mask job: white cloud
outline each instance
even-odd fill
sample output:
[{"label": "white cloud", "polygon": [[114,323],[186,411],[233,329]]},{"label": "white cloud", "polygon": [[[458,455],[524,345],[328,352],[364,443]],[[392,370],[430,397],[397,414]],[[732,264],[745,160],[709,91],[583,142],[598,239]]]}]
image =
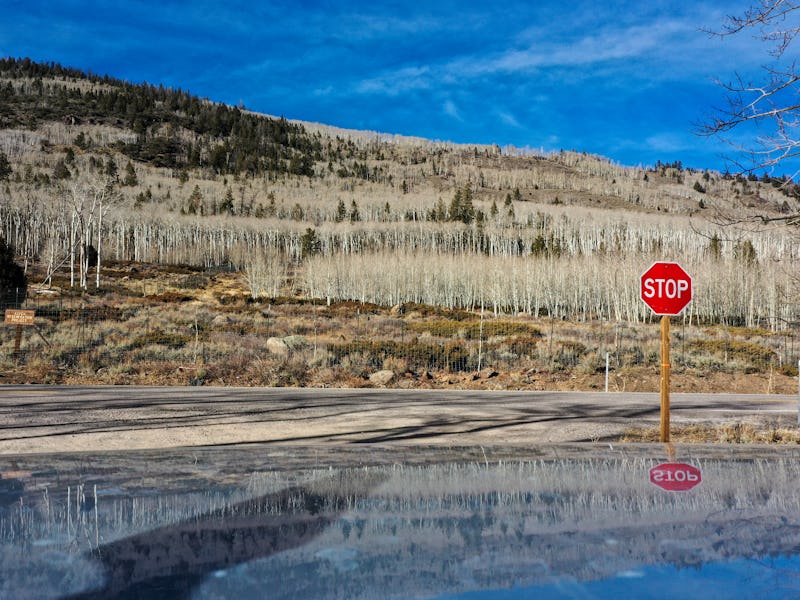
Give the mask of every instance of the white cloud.
[{"label": "white cloud", "polygon": [[393,96],[416,89],[425,89],[431,87],[433,80],[430,76],[432,70],[426,66],[421,67],[405,67],[374,78],[363,80],[356,87],[356,92],[370,94],[383,94]]},{"label": "white cloud", "polygon": [[538,40],[531,41],[527,47],[511,49],[488,56],[472,56],[459,58],[441,67],[449,74],[464,77],[476,77],[499,73],[506,74],[530,72],[541,69],[581,67],[585,68],[612,63],[624,70],[640,69],[642,59],[657,60],[662,64],[670,62],[672,53],[684,52],[695,37],[703,37],[697,31],[695,26],[679,20],[672,20],[651,24],[637,25],[625,28],[609,28],[587,34],[577,38],[573,36],[554,39],[552,33],[542,31]]},{"label": "white cloud", "polygon": [[491,51],[485,47],[478,47],[469,53],[446,56],[438,63],[388,70],[358,85],[357,92],[394,95],[413,90],[432,89],[462,85],[487,77],[532,76],[543,73],[556,74],[564,81],[578,81],[600,76],[608,83],[617,80],[628,86],[633,79],[640,83],[690,79],[708,81],[713,75],[724,74],[735,68],[748,68],[764,57],[755,50],[754,41],[748,37],[726,39],[723,44],[720,40],[711,38],[700,30],[705,21],[713,21],[707,14],[662,18],[650,13],[651,22],[642,22],[621,26],[612,19],[606,19],[610,24],[583,23],[578,33],[569,28],[542,27],[527,29],[515,38],[509,38],[508,48]]},{"label": "white cloud", "polygon": [[519,128],[523,127],[516,117],[511,113],[507,111],[501,110],[497,110],[496,113],[501,122],[507,125],[515,128]]},{"label": "white cloud", "polygon": [[[665,51],[676,44],[675,40],[695,31],[686,32],[687,25],[679,21],[670,21],[652,25],[639,25],[623,29],[611,29],[586,35],[577,39],[541,40],[523,48],[512,48],[488,54],[477,52],[467,55],[453,57],[438,64],[402,68],[388,71],[360,83],[356,91],[363,93],[379,93],[394,95],[410,90],[431,88],[444,85],[454,85],[479,78],[496,75],[509,75],[531,73],[541,69],[568,68],[579,67],[585,70],[597,65],[615,63],[624,70],[642,69],[636,61],[646,56],[663,61]],[[651,70],[647,70],[648,75],[656,75]]]},{"label": "white cloud", "polygon": [[444,103],[442,107],[443,112],[447,115],[454,119],[459,121],[463,121],[463,118],[457,106],[453,101],[448,99]]},{"label": "white cloud", "polygon": [[336,89],[332,86],[328,85],[320,88],[316,88],[311,91],[312,95],[318,97],[328,97],[335,94]]},{"label": "white cloud", "polygon": [[[650,150],[659,152],[670,153],[674,153],[685,150],[691,147],[690,141],[687,136],[672,132],[663,132],[647,137],[644,141],[644,146]],[[696,137],[693,141],[696,143]]]}]

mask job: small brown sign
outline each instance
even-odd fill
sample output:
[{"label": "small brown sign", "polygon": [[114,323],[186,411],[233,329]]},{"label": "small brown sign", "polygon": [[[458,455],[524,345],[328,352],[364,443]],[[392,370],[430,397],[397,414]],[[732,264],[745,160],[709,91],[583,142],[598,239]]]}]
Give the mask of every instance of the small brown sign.
[{"label": "small brown sign", "polygon": [[5,314],[5,323],[13,325],[34,325],[35,310],[10,309],[6,309]]}]

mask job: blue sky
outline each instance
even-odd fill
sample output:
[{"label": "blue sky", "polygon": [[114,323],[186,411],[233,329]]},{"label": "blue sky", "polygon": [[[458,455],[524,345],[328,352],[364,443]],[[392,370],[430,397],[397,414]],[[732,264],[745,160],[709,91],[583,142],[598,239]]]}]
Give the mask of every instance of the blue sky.
[{"label": "blue sky", "polygon": [[693,135],[693,125],[725,98],[713,78],[729,79],[735,72],[754,72],[765,59],[764,49],[750,37],[711,39],[701,28],[717,28],[726,14],[738,13],[748,2],[597,1],[512,0],[496,3],[475,0],[416,2],[293,1],[277,2],[203,0],[192,2],[125,0],[116,2],[1,0],[0,55],[55,62],[127,80],[179,87],[215,101],[244,105],[255,111],[344,127],[418,136],[436,140],[469,143],[493,143],[546,150],[571,149],[604,155],[626,166],[678,160],[689,166],[723,170],[726,166],[720,155],[730,149],[717,141]]}]

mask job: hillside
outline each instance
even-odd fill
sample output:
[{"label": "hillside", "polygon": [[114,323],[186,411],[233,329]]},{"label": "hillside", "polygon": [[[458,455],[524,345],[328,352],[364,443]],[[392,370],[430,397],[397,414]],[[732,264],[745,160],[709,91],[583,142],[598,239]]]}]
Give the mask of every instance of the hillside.
[{"label": "hillside", "polygon": [[[780,179],[731,176],[665,162],[646,168],[616,165],[603,158],[572,151],[549,153],[494,146],[460,145],[289,121],[199,99],[184,91],[118,81],[51,64],[0,59],[0,233],[15,249],[32,285],[26,306],[35,306],[43,326],[22,338],[22,356],[8,356],[3,366],[9,381],[185,383],[268,385],[365,385],[376,370],[392,370],[394,385],[581,389],[601,387],[606,352],[612,354],[612,389],[648,390],[658,385],[656,337],[637,325],[653,318],[639,298],[638,277],[653,260],[679,260],[695,280],[695,297],[682,318],[680,360],[684,390],[712,390],[735,376],[740,389],[775,391],[790,387],[798,355],[794,332],[800,314],[796,276],[800,245],[792,229],[756,227],[750,217],[798,211],[795,185]],[[462,374],[490,369],[480,378]],[[277,351],[268,338],[284,340]],[[10,327],[3,337],[13,347]]]},{"label": "hillside", "polygon": [[[777,216],[798,210],[797,187],[781,179],[735,176],[686,168],[672,161],[646,168],[618,166],[601,157],[570,151],[548,153],[495,146],[459,145],[289,121],[209,102],[185,91],[119,81],[56,65],[4,58],[0,63],[0,151],[5,159],[0,214],[3,234],[25,262],[44,265],[46,286],[57,269],[69,266],[71,288],[102,287],[102,276],[88,282],[90,246],[106,259],[244,269],[254,296],[296,295],[392,305],[409,301],[459,308],[490,307],[493,311],[635,321],[648,316],[633,290],[613,282],[636,276],[653,258],[681,260],[707,285],[690,310],[700,320],[755,326],[780,326],[777,320],[794,320],[796,305],[791,274],[798,252],[797,240],[784,229],[749,230],[717,226],[730,217],[746,220],[753,215]],[[451,285],[434,276],[442,271],[453,275]],[[361,282],[367,274],[373,283],[367,291]]]}]

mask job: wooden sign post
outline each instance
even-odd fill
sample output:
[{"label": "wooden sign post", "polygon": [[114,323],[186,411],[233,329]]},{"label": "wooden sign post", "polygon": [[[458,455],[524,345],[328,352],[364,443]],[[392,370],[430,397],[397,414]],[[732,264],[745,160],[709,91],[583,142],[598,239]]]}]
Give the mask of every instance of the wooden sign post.
[{"label": "wooden sign post", "polygon": [[692,279],[681,266],[676,263],[656,262],[641,275],[641,298],[654,313],[661,316],[661,379],[660,383],[661,403],[660,442],[670,442],[670,350],[669,346],[670,328],[670,316],[679,315],[692,300]]},{"label": "wooden sign post", "polygon": [[669,442],[670,434],[670,398],[669,398],[670,386],[670,317],[665,315],[661,317],[661,378],[660,382],[661,404],[660,442]]}]

